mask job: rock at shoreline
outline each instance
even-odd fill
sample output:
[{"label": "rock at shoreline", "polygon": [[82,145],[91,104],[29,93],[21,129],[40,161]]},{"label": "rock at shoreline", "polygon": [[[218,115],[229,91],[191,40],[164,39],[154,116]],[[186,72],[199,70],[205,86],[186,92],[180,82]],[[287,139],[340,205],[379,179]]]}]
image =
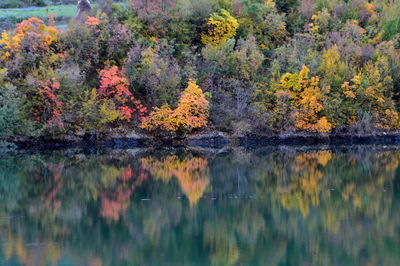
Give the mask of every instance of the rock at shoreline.
[{"label": "rock at shoreline", "polygon": [[186,144],[189,146],[194,146],[213,147],[223,147],[229,144],[230,144],[230,142],[228,138],[221,132],[211,132],[213,133],[203,134],[197,135],[189,137]]}]

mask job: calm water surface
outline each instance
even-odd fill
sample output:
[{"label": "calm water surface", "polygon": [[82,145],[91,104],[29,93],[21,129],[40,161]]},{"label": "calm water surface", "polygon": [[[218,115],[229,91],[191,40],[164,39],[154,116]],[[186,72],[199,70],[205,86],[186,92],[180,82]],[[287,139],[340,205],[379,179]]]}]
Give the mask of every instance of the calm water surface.
[{"label": "calm water surface", "polygon": [[248,150],[238,149],[224,151],[177,149],[147,150],[116,150],[105,152],[60,151],[37,154],[0,155],[0,265],[393,265],[400,265],[400,148],[376,146],[358,147],[310,148],[280,147]]}]

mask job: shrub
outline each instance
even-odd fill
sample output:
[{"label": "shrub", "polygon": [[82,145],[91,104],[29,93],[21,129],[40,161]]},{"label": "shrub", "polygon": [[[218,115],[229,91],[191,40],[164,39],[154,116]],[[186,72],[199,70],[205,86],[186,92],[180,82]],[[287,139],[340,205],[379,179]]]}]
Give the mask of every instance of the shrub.
[{"label": "shrub", "polygon": [[24,129],[28,128],[27,122],[25,116],[23,109],[23,100],[17,92],[16,87],[9,83],[3,81],[6,74],[6,69],[0,69],[0,137],[11,136],[15,134],[21,133],[25,133]]},{"label": "shrub", "polygon": [[82,112],[83,118],[83,128],[90,130],[97,129],[101,127],[106,124],[108,124],[123,118],[120,112],[116,107],[112,100],[108,99],[100,99],[95,88],[90,91],[86,91],[83,98]]}]

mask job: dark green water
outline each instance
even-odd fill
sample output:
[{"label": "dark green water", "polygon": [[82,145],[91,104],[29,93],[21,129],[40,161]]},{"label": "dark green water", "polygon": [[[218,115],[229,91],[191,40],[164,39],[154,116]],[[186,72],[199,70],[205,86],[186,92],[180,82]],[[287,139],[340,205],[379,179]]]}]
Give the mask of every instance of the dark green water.
[{"label": "dark green water", "polygon": [[221,152],[183,149],[145,150],[115,150],[107,152],[86,153],[73,151],[53,152],[38,154],[0,155],[0,265],[244,265],[400,265],[400,148],[376,146],[359,147],[326,149],[282,147],[250,150],[238,149]]}]

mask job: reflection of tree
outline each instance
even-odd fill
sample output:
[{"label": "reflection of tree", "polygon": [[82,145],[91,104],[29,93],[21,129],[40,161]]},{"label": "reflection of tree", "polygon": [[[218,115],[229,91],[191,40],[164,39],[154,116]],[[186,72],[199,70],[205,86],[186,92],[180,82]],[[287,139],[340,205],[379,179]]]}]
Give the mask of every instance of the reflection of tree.
[{"label": "reflection of tree", "polygon": [[[22,165],[19,158],[0,158],[0,215],[0,264],[47,265],[72,261],[77,265],[121,265],[125,264],[146,265],[230,264],[245,265],[317,265],[368,264],[397,265],[400,258],[400,222],[398,181],[400,151],[377,151],[361,148],[354,150],[299,151],[290,148],[282,150],[267,148],[249,151],[242,149],[239,161],[232,152],[219,153],[211,159],[195,157],[190,154],[161,156],[160,154],[134,157],[119,154],[66,156],[48,155],[27,156]],[[198,201],[208,186],[212,186],[212,197]],[[175,197],[181,192],[187,196],[189,204]],[[9,216],[22,218],[4,219]],[[155,178],[147,178],[148,173]]]},{"label": "reflection of tree", "polygon": [[23,236],[19,235],[13,235],[11,231],[7,228],[6,230],[2,230],[0,231],[2,235],[7,236],[2,240],[7,242],[3,245],[3,249],[4,255],[6,260],[9,260],[16,256],[21,264],[29,266],[44,265],[51,263],[56,264],[60,258],[61,254],[60,250],[57,245],[51,242],[50,241],[42,245],[38,246],[27,246],[24,241]]},{"label": "reflection of tree", "polygon": [[183,192],[188,199],[191,206],[195,205],[202,196],[209,183],[207,159],[192,157],[194,158],[186,158],[181,160],[176,156],[168,156],[168,157],[158,160],[152,157],[143,158],[141,161],[144,168],[149,170],[155,178],[159,178],[168,182],[173,177],[177,178]]},{"label": "reflection of tree", "polygon": [[[147,176],[143,172],[143,168],[140,168],[140,173],[134,181],[127,184],[134,176],[134,173],[130,164],[128,166],[117,171],[111,171],[112,172],[116,173],[116,180],[112,176],[111,179],[115,181],[116,185],[104,189],[100,191],[101,211],[101,215],[105,218],[107,218],[111,220],[118,221],[120,217],[126,210],[129,206],[131,197],[135,189],[145,180]],[[109,173],[110,171],[105,171],[106,175],[110,177]],[[106,180],[107,178],[102,178],[102,180]]]},{"label": "reflection of tree", "polygon": [[324,150],[320,151],[306,153],[302,153],[296,156],[292,167],[294,179],[292,181],[290,185],[289,192],[284,192],[282,199],[282,205],[288,209],[299,209],[305,217],[309,214],[309,205],[319,205],[319,192],[320,194],[319,181],[324,177],[319,167],[325,167],[331,159],[332,155],[331,151]]},{"label": "reflection of tree", "polygon": [[49,189],[46,193],[42,195],[43,204],[45,208],[52,208],[55,212],[60,208],[61,204],[60,200],[56,199],[57,194],[60,189],[61,189],[63,185],[62,176],[62,171],[64,167],[64,163],[60,163],[56,164],[49,164],[48,167],[51,177],[52,184]]},{"label": "reflection of tree", "polygon": [[210,250],[210,260],[213,265],[233,265],[237,263],[240,255],[234,231],[229,230],[226,225],[222,221],[222,224],[208,223],[204,224],[204,243]]}]

